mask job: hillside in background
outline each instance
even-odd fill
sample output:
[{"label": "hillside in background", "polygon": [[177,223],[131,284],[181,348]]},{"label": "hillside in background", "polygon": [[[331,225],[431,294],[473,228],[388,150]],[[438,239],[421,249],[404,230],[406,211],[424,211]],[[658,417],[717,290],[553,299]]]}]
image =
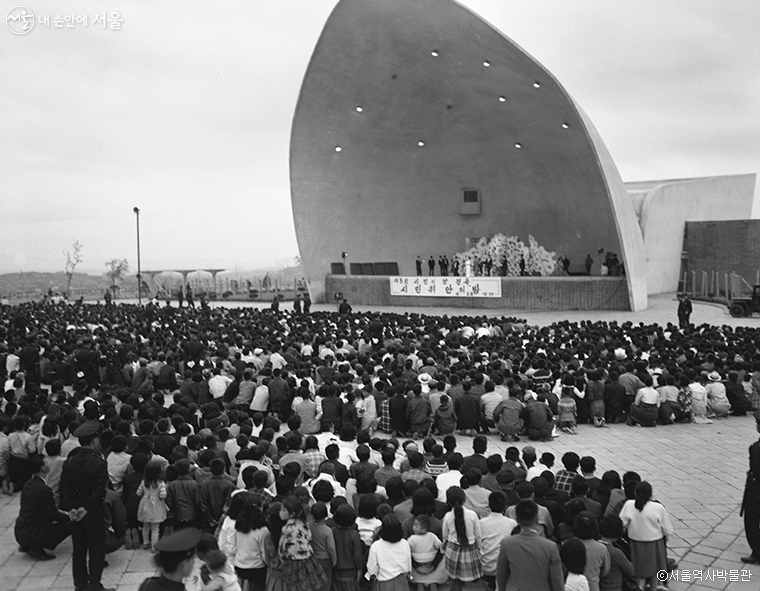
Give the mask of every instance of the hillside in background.
[{"label": "hillside in background", "polygon": [[[50,288],[54,292],[62,293],[66,291],[67,279],[65,273],[19,272],[0,275],[0,296],[7,296],[14,300],[34,299],[47,293]],[[247,288],[247,280],[251,282],[253,288],[261,289],[264,278],[268,276],[270,285],[284,290],[293,288],[294,282],[303,278],[303,269],[299,266],[295,266],[273,270],[262,269],[249,271],[228,271],[217,275],[217,290],[221,293],[228,290],[245,292]],[[103,275],[95,275],[83,273],[74,273],[71,284],[72,298],[82,296],[87,297],[100,297],[110,284],[109,280]],[[129,292],[135,292],[136,281],[135,274],[127,275],[120,283],[122,296],[128,296]],[[189,276],[189,281],[196,284],[210,282],[210,276],[202,274]],[[172,282],[177,287],[180,283],[180,275],[172,276],[157,276],[159,283],[165,283],[169,277],[173,277]]]},{"label": "hillside in background", "polygon": [[[0,275],[0,294],[6,294],[24,292],[38,292],[42,294],[47,293],[48,289],[61,293],[66,290],[67,278],[64,272],[51,273],[29,272],[19,272]],[[103,290],[107,288],[109,284],[108,280],[103,276],[91,275],[80,273],[74,273],[71,285],[72,289]]]}]

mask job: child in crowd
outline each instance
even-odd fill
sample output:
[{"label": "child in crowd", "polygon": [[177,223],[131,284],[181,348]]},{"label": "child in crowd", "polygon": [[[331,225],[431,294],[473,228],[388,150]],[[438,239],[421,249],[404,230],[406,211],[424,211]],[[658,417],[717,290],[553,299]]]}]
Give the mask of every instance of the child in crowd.
[{"label": "child in crowd", "polygon": [[444,457],[444,448],[439,444],[435,444],[432,449],[432,457],[428,462],[425,470],[430,477],[435,478],[439,475],[448,471],[448,466],[445,458]]},{"label": "child in crowd", "polygon": [[283,501],[280,511],[280,519],[286,523],[282,529],[278,550],[282,564],[283,579],[287,589],[294,591],[321,591],[325,587],[327,580],[323,569],[314,556],[311,533],[306,523],[306,517],[301,504],[296,497],[290,496]]},{"label": "child in crowd", "polygon": [[464,490],[458,486],[451,486],[446,492],[446,500],[450,510],[444,517],[442,523],[442,532],[445,545],[445,570],[451,580],[451,591],[461,591],[465,582],[475,581],[482,577],[482,564],[480,558],[480,549],[481,535],[480,524],[477,514],[464,506],[466,499]]},{"label": "child in crowd", "polygon": [[586,394],[589,400],[589,410],[594,422],[596,428],[606,427],[604,395],[605,386],[601,379],[601,372],[597,370],[588,373],[589,381],[586,388]]},{"label": "child in crowd", "polygon": [[268,521],[267,516],[255,502],[253,495],[246,495],[240,510],[235,521],[234,559],[231,561],[239,578],[246,583],[247,591],[265,591],[267,569],[265,561],[266,545],[269,534],[266,528]]},{"label": "child in crowd", "polygon": [[434,533],[430,532],[431,522],[429,515],[422,514],[416,516],[413,523],[413,534],[408,539],[412,560],[412,571],[410,581],[418,585],[418,591],[422,591],[428,587],[432,591],[437,591],[437,583],[445,582],[440,577],[430,576],[435,574],[436,568],[440,561],[440,552],[442,545],[441,541]]},{"label": "child in crowd", "polygon": [[141,498],[138,508],[137,520],[143,523],[143,548],[149,549],[159,540],[159,526],[167,519],[167,509],[164,501],[167,497],[167,486],[161,478],[161,465],[157,462],[149,462],[145,468],[144,478],[137,491],[137,495]]},{"label": "child in crowd", "polygon": [[46,455],[44,459],[46,472],[45,477],[46,483],[52,490],[56,506],[60,504],[59,488],[63,464],[67,460],[60,456],[61,444],[59,439],[50,439],[45,443],[44,448]]},{"label": "child in crowd", "polygon": [[210,580],[202,586],[201,591],[241,591],[241,587],[239,583],[237,575],[227,559],[226,555],[222,552],[218,550],[213,550],[204,557],[204,562],[208,569]]},{"label": "child in crowd", "polygon": [[411,553],[409,544],[403,537],[403,531],[401,523],[395,514],[389,514],[384,517],[380,530],[380,539],[374,542],[370,549],[367,564],[367,571],[365,577],[369,580],[376,579],[375,591],[408,591],[407,577],[412,571]]},{"label": "child in crowd", "polygon": [[3,415],[3,418],[7,418],[7,422],[0,423],[0,483],[3,494],[8,495],[13,494],[13,489],[8,477],[10,453],[10,445],[8,440],[7,429],[10,419]]},{"label": "child in crowd", "polygon": [[37,452],[35,440],[27,431],[27,418],[22,416],[16,416],[12,422],[12,431],[8,437],[10,452],[8,476],[10,480],[12,488],[12,492],[20,491],[25,483],[31,478],[31,474],[28,461],[29,457]]},{"label": "child in crowd", "polygon": [[311,508],[311,515],[313,520],[309,527],[312,538],[312,545],[314,552],[314,556],[323,568],[327,579],[322,591],[329,591],[332,581],[332,571],[337,561],[336,546],[332,531],[325,523],[328,513],[327,507],[324,502],[316,502]]},{"label": "child in crowd", "polygon": [[576,419],[577,408],[576,403],[573,397],[574,386],[564,386],[562,389],[562,394],[558,404],[559,416],[559,426],[562,431],[573,435],[577,434]]},{"label": "child in crowd", "polygon": [[433,424],[439,435],[444,436],[453,434],[456,428],[457,420],[458,420],[449,396],[444,394],[440,399],[440,405],[435,412]]},{"label": "child in crowd", "polygon": [[444,458],[448,460],[449,456],[456,453],[457,441],[455,434],[450,434],[443,437]]},{"label": "child in crowd", "polygon": [[349,504],[343,503],[334,510],[333,517],[336,526],[333,530],[333,534],[336,551],[336,559],[332,576],[332,590],[337,591],[359,591],[358,579],[365,564],[363,552],[363,544],[358,531],[354,526],[356,521],[356,512]]},{"label": "child in crowd", "polygon": [[575,538],[571,538],[563,543],[560,548],[560,557],[567,574],[565,581],[564,591],[589,591],[589,583],[584,573],[586,566],[586,549],[583,542]]},{"label": "child in crowd", "polygon": [[381,526],[381,522],[377,517],[377,512],[379,505],[379,501],[375,495],[365,495],[361,497],[358,506],[358,517],[356,520],[356,525],[362,541],[367,547],[371,546],[375,532]]},{"label": "child in crowd", "polygon": [[194,527],[198,525],[200,509],[199,499],[200,495],[200,484],[190,476],[190,462],[185,459],[180,459],[173,465],[177,476],[175,480],[170,479],[167,468],[167,489],[166,503],[168,510],[172,513],[174,526],[177,530],[183,527]]}]

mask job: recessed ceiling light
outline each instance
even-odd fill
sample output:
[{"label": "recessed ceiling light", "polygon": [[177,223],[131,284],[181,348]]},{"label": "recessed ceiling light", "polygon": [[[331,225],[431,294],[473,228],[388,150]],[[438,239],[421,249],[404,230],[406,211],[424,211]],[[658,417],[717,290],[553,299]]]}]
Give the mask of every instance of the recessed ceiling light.
[{"label": "recessed ceiling light", "polygon": [[355,110],[360,113],[363,112],[363,108],[361,106],[357,106]]},{"label": "recessed ceiling light", "polygon": [[421,147],[425,145],[426,144],[422,141],[418,141],[417,145]]},{"label": "recessed ceiling light", "polygon": [[515,148],[520,149],[522,148],[522,144],[520,143],[515,143]]},{"label": "recessed ceiling light", "polygon": [[498,100],[501,102],[505,102],[506,101],[506,97],[504,96],[500,96]]},{"label": "recessed ceiling light", "polygon": [[439,56],[439,52],[437,50],[433,50],[431,53],[431,54],[433,57],[437,57]]},{"label": "recessed ceiling light", "polygon": [[341,152],[342,148],[340,146],[336,146],[335,148],[335,152]]}]

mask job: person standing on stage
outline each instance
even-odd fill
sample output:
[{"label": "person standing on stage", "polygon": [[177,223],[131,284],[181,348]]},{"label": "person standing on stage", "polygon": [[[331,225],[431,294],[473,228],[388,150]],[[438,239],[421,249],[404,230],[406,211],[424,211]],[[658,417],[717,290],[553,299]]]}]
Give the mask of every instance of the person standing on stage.
[{"label": "person standing on stage", "polygon": [[59,488],[62,509],[68,511],[72,524],[73,559],[72,564],[74,586],[77,591],[106,591],[101,583],[101,579],[105,561],[105,499],[108,476],[107,464],[100,453],[99,422],[91,420],[79,425],[74,434],[79,440],[80,447],[71,452],[63,466]]},{"label": "person standing on stage", "polygon": [[420,256],[417,256],[415,263],[416,267],[416,273],[417,277],[422,276],[422,260]]},{"label": "person standing on stage", "polygon": [[[743,515],[746,539],[751,549],[751,555],[741,558],[742,562],[750,564],[760,564],[760,441],[756,441],[749,448],[749,466],[740,515]],[[760,432],[760,409],[754,412],[757,432]]]},{"label": "person standing on stage", "polygon": [[435,273],[435,266],[436,262],[434,256],[433,258],[432,254],[428,260],[429,276],[433,276]]}]

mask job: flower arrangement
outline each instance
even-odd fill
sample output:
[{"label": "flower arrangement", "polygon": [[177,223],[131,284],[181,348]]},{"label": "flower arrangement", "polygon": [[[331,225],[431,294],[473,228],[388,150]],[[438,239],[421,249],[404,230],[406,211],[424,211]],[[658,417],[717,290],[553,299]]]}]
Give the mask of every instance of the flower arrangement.
[{"label": "flower arrangement", "polygon": [[[490,240],[485,237],[480,238],[475,245],[466,251],[454,254],[453,258],[459,265],[461,275],[468,260],[475,275],[506,276],[536,275],[545,276],[552,275],[559,267],[558,263],[559,257],[558,253],[546,250],[531,234],[528,238],[528,245],[524,244],[516,235],[508,237],[500,233],[493,236]],[[524,260],[524,272],[520,266]]]}]

